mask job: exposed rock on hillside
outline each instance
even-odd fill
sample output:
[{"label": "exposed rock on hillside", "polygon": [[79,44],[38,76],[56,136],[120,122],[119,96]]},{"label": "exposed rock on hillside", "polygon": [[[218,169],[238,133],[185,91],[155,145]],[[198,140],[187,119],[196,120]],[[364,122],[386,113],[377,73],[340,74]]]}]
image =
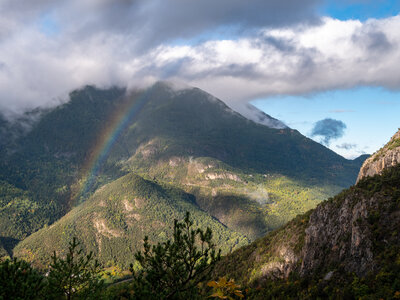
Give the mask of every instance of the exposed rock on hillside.
[{"label": "exposed rock on hillside", "polygon": [[[309,274],[333,265],[337,266],[341,265],[345,271],[363,275],[375,269],[373,250],[374,236],[367,218],[372,217],[375,211],[379,211],[380,204],[384,204],[388,201],[379,196],[368,197],[355,189],[343,197],[340,196],[333,201],[329,201],[324,205],[317,207],[310,217],[309,224],[305,231],[305,243],[301,255],[301,274]],[[399,225],[399,218],[386,211],[379,216],[384,220],[391,220]]]},{"label": "exposed rock on hillside", "polygon": [[[360,277],[377,275],[383,268],[400,263],[400,232],[400,165],[384,169],[381,174],[363,179],[356,185],[334,197],[320,204],[317,208],[297,217],[282,228],[271,233],[251,244],[235,252],[222,261],[218,269],[218,276],[223,275],[231,277],[245,285],[262,285],[272,278],[288,278],[291,273],[318,280],[330,280],[343,278],[344,274],[355,274]],[[383,154],[382,161],[387,161],[387,157]],[[386,153],[391,156],[389,149]]]},{"label": "exposed rock on hillside", "polygon": [[[133,260],[133,253],[142,248],[144,236],[148,236],[151,243],[165,241],[167,237],[172,235],[173,219],[182,219],[186,212],[189,211],[200,227],[209,227],[214,231],[213,239],[225,253],[249,243],[247,237],[228,228],[199,208],[194,202],[194,197],[171,185],[161,184],[151,180],[147,180],[137,175],[130,173],[106,185],[95,193],[85,202],[76,207],[54,224],[36,232],[25,239],[14,248],[13,255],[24,259],[38,265],[46,265],[53,252],[61,253],[66,249],[71,237],[75,236],[80,239],[82,247],[88,252],[92,251],[98,260],[106,266],[118,265],[127,268]],[[0,258],[2,254],[2,244],[3,240],[0,235]]]},{"label": "exposed rock on hillside", "polygon": [[400,163],[400,129],[384,147],[377,152],[365,161],[358,175],[357,182],[361,179],[367,176],[372,176],[376,174],[381,174],[383,169],[392,166],[396,165]]}]

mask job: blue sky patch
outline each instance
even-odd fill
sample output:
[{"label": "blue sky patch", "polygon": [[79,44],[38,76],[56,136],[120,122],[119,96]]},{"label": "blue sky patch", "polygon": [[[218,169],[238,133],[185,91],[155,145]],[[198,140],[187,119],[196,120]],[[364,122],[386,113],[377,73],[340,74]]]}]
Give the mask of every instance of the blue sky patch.
[{"label": "blue sky patch", "polygon": [[51,14],[45,14],[41,16],[38,22],[39,28],[39,30],[43,33],[48,36],[52,36],[58,34],[60,31],[60,27],[59,25]]},{"label": "blue sky patch", "polygon": [[362,21],[371,18],[385,18],[397,15],[400,10],[400,1],[396,0],[330,0],[326,0],[322,6],[319,11],[321,15],[325,15],[342,20],[355,19]]},{"label": "blue sky patch", "polygon": [[[342,121],[347,127],[342,138],[331,142],[329,148],[338,153],[349,158],[353,158],[358,156],[363,153],[371,154],[376,151],[384,145],[398,129],[399,125],[400,99],[400,92],[390,91],[382,88],[370,87],[354,88],[356,89],[330,91],[309,96],[284,96],[274,97],[252,101],[252,104],[274,117],[279,119],[286,123],[289,127],[297,129],[303,134],[321,143],[320,137],[312,137],[312,130],[315,124],[319,121],[328,118]],[[346,147],[339,147],[344,144],[356,145],[350,149],[346,149]]]}]

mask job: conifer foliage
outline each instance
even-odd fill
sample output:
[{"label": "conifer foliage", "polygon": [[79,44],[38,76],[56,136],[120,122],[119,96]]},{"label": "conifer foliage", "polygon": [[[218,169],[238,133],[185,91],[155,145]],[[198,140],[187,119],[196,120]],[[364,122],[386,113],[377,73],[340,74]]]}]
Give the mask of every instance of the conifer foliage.
[{"label": "conifer foliage", "polygon": [[134,272],[132,264],[131,269],[134,278],[133,283],[134,299],[192,299],[199,297],[198,284],[206,279],[214,267],[215,263],[220,259],[220,251],[216,251],[215,246],[212,241],[212,231],[208,227],[204,232],[201,228],[193,229],[193,222],[190,218],[188,211],[183,222],[174,221],[174,230],[173,239],[166,242],[151,246],[146,236],[144,240],[144,251],[135,253],[135,257],[141,268],[139,272]]},{"label": "conifer foliage", "polygon": [[75,237],[69,244],[68,251],[65,258],[58,257],[55,251],[52,257],[48,279],[50,291],[54,296],[56,298],[61,297],[67,299],[94,299],[98,298],[102,291],[103,286],[103,282],[100,278],[100,266],[96,259],[94,261],[92,252],[86,255],[83,253],[83,249],[78,249],[79,243]]},{"label": "conifer foliage", "polygon": [[0,299],[43,299],[44,290],[47,286],[44,277],[31,267],[31,265],[25,261],[15,258],[12,260],[8,259],[0,263]]}]

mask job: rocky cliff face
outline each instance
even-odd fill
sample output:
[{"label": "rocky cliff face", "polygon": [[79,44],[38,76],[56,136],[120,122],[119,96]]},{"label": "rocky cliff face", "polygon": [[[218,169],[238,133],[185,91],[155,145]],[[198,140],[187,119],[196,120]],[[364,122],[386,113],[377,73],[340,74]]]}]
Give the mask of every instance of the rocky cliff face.
[{"label": "rocky cliff face", "polygon": [[[338,195],[318,205],[316,209],[298,217],[280,229],[269,234],[255,243],[240,250],[227,257],[227,261],[222,261],[224,273],[245,284],[261,284],[269,278],[288,278],[290,273],[296,273],[302,277],[307,276],[325,281],[342,276],[342,274],[355,274],[362,277],[379,272],[384,266],[400,263],[400,163],[399,131],[384,148],[365,163],[360,178],[358,184],[344,191]],[[227,266],[232,266],[233,270],[227,270]],[[376,174],[381,176],[368,177]]]},{"label": "rocky cliff face", "polygon": [[[315,273],[318,269],[328,271],[333,266],[341,266],[342,270],[362,276],[379,268],[379,264],[377,260],[377,245],[383,241],[387,245],[400,243],[400,234],[397,229],[400,228],[399,179],[400,166],[394,167],[400,163],[400,129],[383,148],[366,160],[361,169],[357,181],[357,185],[318,206],[310,215],[308,226],[305,230],[305,241],[299,257],[300,267],[299,271],[302,275]],[[382,175],[374,178],[367,178],[375,175]]]},{"label": "rocky cliff face", "polygon": [[372,176],[376,174],[381,174],[384,169],[388,167],[396,165],[400,163],[400,129],[384,147],[377,152],[365,161],[358,175],[357,182],[361,179],[368,176]]},{"label": "rocky cliff face", "polygon": [[372,271],[376,268],[373,245],[375,239],[373,231],[368,220],[373,216],[376,211],[382,210],[379,217],[383,222],[392,218],[394,223],[399,224],[400,220],[397,215],[391,216],[391,212],[386,212],[387,206],[390,206],[390,200],[377,196],[368,197],[361,192],[355,190],[350,194],[320,206],[311,214],[309,224],[305,231],[306,232],[305,243],[302,250],[301,257],[301,264],[300,273],[304,275],[310,275],[318,270],[325,270],[327,275],[331,266],[340,266],[347,272],[359,275],[365,275],[367,272]]},{"label": "rocky cliff face", "polygon": [[[310,213],[308,222],[295,238],[295,243],[289,244],[283,239],[273,247],[268,260],[261,265],[261,277],[282,277],[287,278],[291,271],[295,271],[302,275],[312,275],[317,272],[324,276],[331,276],[333,272],[339,268],[348,273],[354,273],[360,276],[364,276],[369,272],[375,271],[379,266],[377,259],[377,244],[384,243],[388,245],[392,243],[400,244],[400,233],[397,232],[400,227],[400,208],[396,198],[383,191],[371,193],[367,190],[372,183],[372,178],[366,183],[362,183],[362,186],[356,186],[320,205]],[[283,235],[287,239],[290,235],[292,224],[289,223]],[[400,185],[398,178],[395,185]]]}]

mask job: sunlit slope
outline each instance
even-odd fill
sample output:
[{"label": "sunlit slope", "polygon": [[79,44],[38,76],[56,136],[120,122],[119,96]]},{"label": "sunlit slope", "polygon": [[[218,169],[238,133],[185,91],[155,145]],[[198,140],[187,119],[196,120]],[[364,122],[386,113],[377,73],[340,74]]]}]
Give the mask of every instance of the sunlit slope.
[{"label": "sunlit slope", "polygon": [[145,176],[175,185],[196,197],[196,201],[200,207],[214,216],[228,227],[240,232],[253,239],[263,235],[268,231],[276,228],[284,224],[295,216],[315,207],[320,201],[340,191],[340,186],[324,184],[313,184],[301,179],[294,179],[286,176],[274,174],[262,174],[246,171],[232,167],[215,159],[202,157],[196,158],[173,157],[166,161],[162,161],[150,166],[143,166],[139,159],[133,158],[129,161],[128,167]]},{"label": "sunlit slope", "polygon": [[14,254],[35,262],[47,263],[52,252],[65,250],[72,236],[76,236],[80,240],[87,251],[93,251],[98,259],[106,265],[118,265],[126,267],[132,262],[134,252],[141,249],[144,236],[148,235],[151,242],[164,241],[170,235],[174,219],[182,219],[186,211],[190,212],[196,225],[204,228],[208,226],[213,230],[215,241],[224,252],[228,252],[248,243],[248,239],[243,236],[227,228],[203,211],[196,205],[194,197],[177,188],[147,180],[133,174],[128,174],[109,184],[102,187],[87,201],[74,209],[54,224],[33,234],[18,245],[15,249]]}]

